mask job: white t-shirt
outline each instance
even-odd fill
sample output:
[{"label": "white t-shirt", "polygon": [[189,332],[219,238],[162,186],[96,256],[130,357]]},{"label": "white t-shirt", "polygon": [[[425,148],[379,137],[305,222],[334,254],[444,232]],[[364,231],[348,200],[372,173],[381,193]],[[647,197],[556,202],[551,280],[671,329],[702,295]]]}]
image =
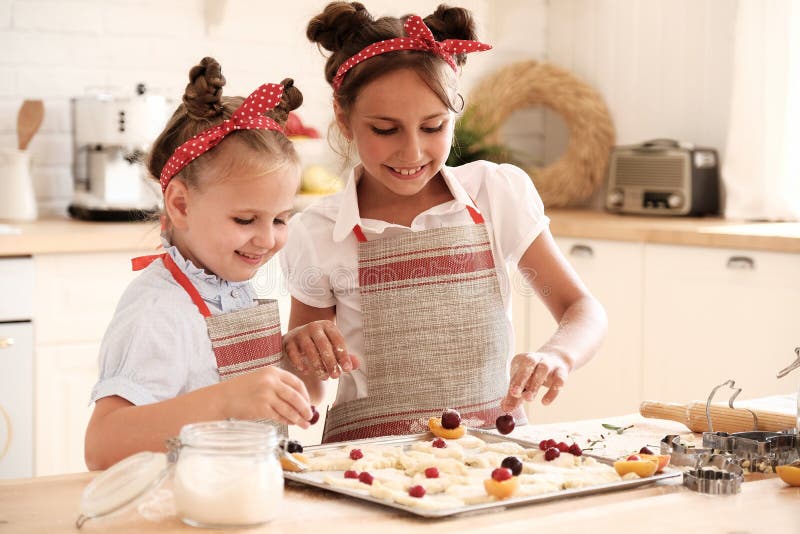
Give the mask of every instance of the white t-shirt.
[{"label": "white t-shirt", "polygon": [[[336,402],[344,402],[366,396],[366,371],[369,365],[363,355],[364,343],[359,295],[357,263],[357,241],[351,229],[358,223],[368,240],[435,228],[474,224],[465,206],[474,204],[484,217],[491,242],[505,309],[510,321],[511,315],[509,266],[515,266],[534,240],[549,223],[540,198],[527,174],[516,166],[479,161],[453,168],[444,167],[441,173],[455,200],[432,207],[415,217],[410,228],[373,219],[360,219],[356,187],[361,168],[354,169],[342,192],[321,199],[290,220],[287,244],[279,254],[282,268],[292,296],[307,305],[320,308],[336,307],[336,322],[345,339],[349,351],[361,358],[361,368],[340,378]],[[513,347],[513,331],[509,331],[510,348]]]},{"label": "white t-shirt", "polygon": [[[104,397],[117,395],[136,405],[148,404],[165,400],[193,390],[219,382],[219,375],[205,320],[188,294],[174,279],[161,260],[155,260],[126,288],[102,341],[100,351],[99,378],[91,393],[90,403]],[[213,315],[231,312],[254,306],[256,295],[249,282],[230,282],[203,271],[184,258],[176,248],[165,242],[165,250],[195,286]]]}]

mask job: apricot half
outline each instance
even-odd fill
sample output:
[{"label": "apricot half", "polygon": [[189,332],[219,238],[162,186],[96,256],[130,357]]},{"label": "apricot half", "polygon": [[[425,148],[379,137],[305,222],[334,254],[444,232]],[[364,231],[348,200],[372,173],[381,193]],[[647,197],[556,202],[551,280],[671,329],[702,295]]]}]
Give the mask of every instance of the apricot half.
[{"label": "apricot half", "polygon": [[787,484],[791,486],[800,486],[800,467],[796,467],[792,465],[781,465],[776,467],[776,471],[779,477]]},{"label": "apricot half", "polygon": [[661,472],[669,463],[672,455],[642,454],[638,454],[643,460],[656,461],[657,465],[656,473]]},{"label": "apricot half", "polygon": [[506,480],[500,481],[490,478],[484,480],[484,486],[487,493],[499,499],[504,499],[513,495],[519,489],[519,478],[515,476]]},{"label": "apricot half", "polygon": [[634,473],[643,478],[651,476],[655,473],[658,468],[659,462],[648,459],[644,459],[640,460],[619,460],[613,463],[614,468],[619,475],[623,476],[629,473]]},{"label": "apricot half", "polygon": [[441,424],[441,419],[437,417],[431,417],[429,420],[428,425],[431,431],[435,436],[446,439],[458,439],[465,435],[466,428],[463,424],[453,429],[446,429]]},{"label": "apricot half", "polygon": [[[293,463],[289,459],[282,455],[280,458],[280,462],[283,470],[293,472],[297,472],[302,471],[302,467],[299,466]],[[301,464],[308,465],[308,459],[300,453],[290,453],[295,460]]]}]

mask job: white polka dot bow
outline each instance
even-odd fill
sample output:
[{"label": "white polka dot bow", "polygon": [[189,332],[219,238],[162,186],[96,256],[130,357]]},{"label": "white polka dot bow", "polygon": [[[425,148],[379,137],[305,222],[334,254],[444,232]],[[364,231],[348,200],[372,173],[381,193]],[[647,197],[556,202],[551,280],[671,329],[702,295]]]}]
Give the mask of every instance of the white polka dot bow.
[{"label": "white polka dot bow", "polygon": [[274,130],[283,133],[281,126],[273,119],[264,115],[265,111],[272,109],[279,103],[283,90],[283,85],[270,83],[262,85],[247,97],[238,109],[232,114],[231,118],[205,130],[199,134],[191,138],[178,147],[163,167],[160,177],[162,192],[165,191],[171,179],[196,158],[208,151],[219,143],[226,135],[235,130],[257,129]]},{"label": "white polka dot bow", "polygon": [[365,60],[380,54],[403,50],[411,50],[428,51],[442,57],[455,71],[457,67],[453,56],[456,54],[483,51],[491,49],[490,45],[477,41],[469,40],[449,39],[442,41],[436,41],[431,31],[425,24],[421,17],[414,15],[410,15],[404,25],[404,30],[407,37],[395,38],[374,43],[368,46],[342,64],[339,68],[332,82],[334,91],[338,90],[346,73],[355,66]]}]

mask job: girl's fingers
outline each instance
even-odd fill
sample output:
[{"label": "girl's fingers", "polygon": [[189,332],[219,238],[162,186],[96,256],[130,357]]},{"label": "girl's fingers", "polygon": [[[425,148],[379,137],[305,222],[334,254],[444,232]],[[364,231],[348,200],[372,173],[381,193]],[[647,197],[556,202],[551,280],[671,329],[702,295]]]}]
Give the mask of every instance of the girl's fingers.
[{"label": "girl's fingers", "polygon": [[560,392],[564,384],[566,379],[564,371],[562,368],[556,368],[551,374],[548,381],[549,385],[549,389],[542,399],[543,404],[547,405],[553,402]]},{"label": "girl's fingers", "polygon": [[328,322],[323,325],[323,329],[332,347],[333,352],[339,366],[343,372],[348,372],[353,369],[343,336],[335,326],[333,323]]},{"label": "girl's fingers", "polygon": [[317,349],[316,345],[311,337],[302,335],[298,342],[301,354],[312,371],[314,371],[321,380],[328,377]]},{"label": "girl's fingers", "polygon": [[337,361],[334,355],[334,350],[323,328],[316,328],[311,331],[311,336],[325,371],[331,378],[337,378],[340,374]]},{"label": "girl's fingers", "polygon": [[539,390],[546,378],[549,370],[547,366],[541,362],[539,362],[530,377],[526,386],[531,399],[535,398]]},{"label": "girl's fingers", "polygon": [[285,372],[281,374],[281,381],[298,393],[302,399],[305,405],[308,405],[308,418],[310,419],[311,415],[310,404],[310,397],[303,381],[292,373]]},{"label": "girl's fingers", "polygon": [[280,420],[281,423],[300,426],[302,428],[308,428],[309,424],[307,419],[304,419],[302,415],[295,407],[292,402],[283,398],[284,395],[290,398],[294,395],[299,395],[291,389],[287,387],[284,391],[276,391],[276,395],[273,399],[270,406],[272,410]]},{"label": "girl's fingers", "polygon": [[302,373],[306,371],[306,367],[304,363],[303,358],[297,345],[292,341],[286,343],[284,350],[286,354],[290,361],[297,371]]}]

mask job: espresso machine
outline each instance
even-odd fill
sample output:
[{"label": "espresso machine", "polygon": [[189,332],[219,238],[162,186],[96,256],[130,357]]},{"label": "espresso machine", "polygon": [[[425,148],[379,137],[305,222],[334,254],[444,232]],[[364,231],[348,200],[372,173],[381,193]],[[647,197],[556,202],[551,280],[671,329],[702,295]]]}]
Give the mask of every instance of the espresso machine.
[{"label": "espresso machine", "polygon": [[138,84],[131,95],[96,92],[72,99],[74,198],[68,209],[70,215],[78,219],[102,221],[127,221],[148,219],[157,213],[161,196],[157,182],[148,178],[144,162],[145,153],[164,127],[168,118],[168,103],[163,96],[148,94],[144,84]]}]

